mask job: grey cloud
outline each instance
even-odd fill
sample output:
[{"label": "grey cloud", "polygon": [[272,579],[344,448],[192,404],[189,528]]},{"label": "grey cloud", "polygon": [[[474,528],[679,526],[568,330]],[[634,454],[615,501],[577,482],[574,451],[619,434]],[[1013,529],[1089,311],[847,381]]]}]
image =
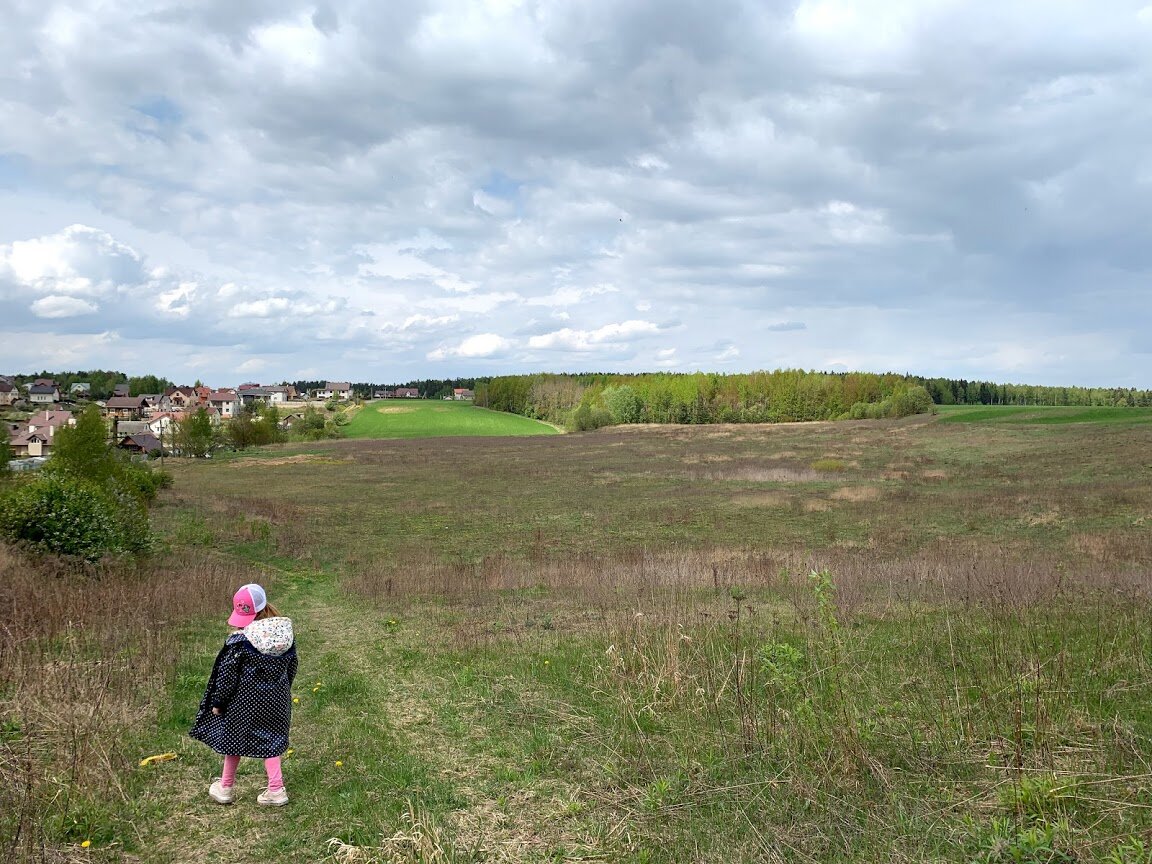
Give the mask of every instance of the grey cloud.
[{"label": "grey cloud", "polygon": [[[166,279],[188,278],[204,287],[188,301],[187,339],[277,355],[316,349],[340,364],[364,341],[417,372],[427,353],[485,333],[515,343],[563,330],[587,334],[629,319],[688,322],[660,335],[682,364],[819,365],[824,362],[915,363],[887,330],[895,320],[943,321],[960,297],[978,320],[1012,319],[1028,311],[1053,341],[1090,331],[1136,345],[1152,320],[1145,289],[1152,265],[1145,229],[1152,219],[1152,169],[1143,147],[1152,130],[1152,24],[1139,3],[1033,9],[1026,3],[926,5],[910,18],[905,5],[876,2],[852,6],[862,18],[844,28],[806,16],[812,4],[544,0],[506,7],[418,2],[212,3],[91,9],[82,4],[20,4],[8,17],[0,42],[14,75],[0,78],[0,183],[16,197],[42,193],[184,243],[205,262],[168,278],[132,273],[133,260],[98,256],[74,265],[94,285],[136,285],[135,294],[172,290]],[[48,287],[14,300],[0,272],[0,315],[31,333],[121,333],[121,351],[158,319],[135,303],[112,312],[98,297]],[[937,340],[906,345],[934,365],[942,343],[960,369],[975,356],[979,377],[1032,375],[1073,383],[1086,361],[1045,349],[1010,354],[992,336],[937,333]],[[401,245],[419,236],[438,238],[409,252],[427,269],[372,276],[365,247]],[[790,361],[756,335],[801,321],[810,329]],[[644,364],[643,355],[573,338],[591,363]],[[847,308],[876,310],[877,345],[838,327]],[[212,293],[220,283],[194,271],[238,271],[251,296],[235,302]],[[500,361],[507,370],[544,360],[512,350]],[[290,307],[318,316],[314,329],[293,328]],[[443,359],[480,369],[479,349]],[[151,267],[169,263],[143,244],[135,250]],[[1131,363],[1115,359],[1118,378],[1139,378]],[[34,238],[9,233],[0,245]],[[613,293],[579,294],[607,284]]]}]

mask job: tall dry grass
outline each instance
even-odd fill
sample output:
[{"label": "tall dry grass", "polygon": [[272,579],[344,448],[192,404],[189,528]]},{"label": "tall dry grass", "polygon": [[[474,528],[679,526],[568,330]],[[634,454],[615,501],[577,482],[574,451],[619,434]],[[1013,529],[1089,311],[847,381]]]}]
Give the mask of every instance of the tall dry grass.
[{"label": "tall dry grass", "polygon": [[[639,831],[657,814],[691,825],[692,812],[736,811],[771,791],[785,821],[803,812],[802,842],[815,860],[834,860],[870,843],[874,861],[899,848],[913,861],[926,847],[923,832],[934,822],[956,832],[956,812],[972,819],[970,833],[954,841],[972,847],[972,861],[1000,844],[1026,841],[996,834],[996,821],[1061,826],[1062,848],[1089,860],[1107,854],[1133,830],[1145,830],[1139,781],[1147,772],[1144,732],[1126,693],[1152,676],[1146,620],[1152,611],[1152,565],[1128,561],[1103,568],[1097,559],[949,542],[932,545],[915,557],[883,558],[849,550],[752,552],[691,549],[530,558],[488,556],[469,563],[447,562],[433,555],[391,565],[353,555],[343,587],[390,611],[409,605],[422,616],[440,616],[433,633],[450,634],[434,649],[490,658],[498,670],[522,657],[548,657],[571,678],[549,697],[531,697],[537,681],[515,698],[527,728],[554,728],[566,741],[565,765],[584,765],[589,783]],[[666,837],[667,828],[651,821],[652,839]],[[900,817],[905,835],[895,837],[890,820]]]},{"label": "tall dry grass", "polygon": [[18,863],[62,860],[62,846],[109,831],[130,798],[121,782],[140,755],[132,749],[132,737],[148,726],[146,718],[154,712],[181,651],[181,627],[192,618],[218,611],[221,599],[251,577],[244,565],[189,551],[169,560],[138,563],[123,561],[84,566],[49,557],[34,557],[0,544],[0,859]]}]

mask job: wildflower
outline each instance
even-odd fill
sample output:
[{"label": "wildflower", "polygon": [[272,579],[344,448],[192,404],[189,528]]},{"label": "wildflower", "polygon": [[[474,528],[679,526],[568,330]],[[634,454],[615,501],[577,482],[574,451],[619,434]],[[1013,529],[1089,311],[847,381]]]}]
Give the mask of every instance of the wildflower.
[{"label": "wildflower", "polygon": [[285,753],[285,758],[289,758],[294,752],[294,748],[288,748]]},{"label": "wildflower", "polygon": [[298,704],[299,702],[299,698],[294,696],[292,700],[293,704]]},{"label": "wildflower", "polygon": [[81,848],[86,848],[90,847],[91,843],[91,841],[87,839],[83,841],[80,843]]},{"label": "wildflower", "polygon": [[542,663],[546,666],[550,665],[550,660],[546,659]]},{"label": "wildflower", "polygon": [[335,766],[338,767],[342,767],[344,763],[340,760],[336,760],[335,762]]},{"label": "wildflower", "polygon": [[314,687],[312,690],[313,693],[318,692],[318,691],[320,688],[318,687]]}]

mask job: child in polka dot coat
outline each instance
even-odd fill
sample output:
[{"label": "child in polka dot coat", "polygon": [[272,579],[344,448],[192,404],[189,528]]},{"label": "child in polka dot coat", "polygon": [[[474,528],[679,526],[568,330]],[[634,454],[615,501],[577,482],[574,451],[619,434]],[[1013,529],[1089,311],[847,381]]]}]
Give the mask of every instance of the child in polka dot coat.
[{"label": "child in polka dot coat", "polygon": [[267,600],[265,590],[257,584],[248,584],[238,589],[233,599],[233,612],[227,623],[242,629],[228,636],[216,659],[190,735],[224,756],[223,775],[209,787],[209,796],[219,804],[232,804],[236,770],[242,757],[264,758],[269,785],[257,798],[258,804],[276,806],[289,802],[281,771],[280,758],[287,749],[292,706],[291,689],[298,664],[291,619],[281,616]]}]

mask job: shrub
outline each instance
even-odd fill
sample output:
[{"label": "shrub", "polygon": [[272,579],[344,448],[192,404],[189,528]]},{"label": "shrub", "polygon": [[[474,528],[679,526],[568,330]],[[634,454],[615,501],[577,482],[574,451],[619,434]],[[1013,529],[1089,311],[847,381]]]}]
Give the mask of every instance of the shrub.
[{"label": "shrub", "polygon": [[643,402],[632,387],[625,385],[617,387],[610,387],[603,390],[602,398],[615,423],[624,424],[640,423],[643,415]]},{"label": "shrub", "polygon": [[598,406],[594,407],[585,402],[574,411],[569,426],[576,431],[589,431],[608,426],[613,425],[613,416],[606,408]]},{"label": "shrub", "polygon": [[891,400],[891,416],[902,417],[925,413],[934,413],[935,405],[925,386],[915,385],[894,394]]},{"label": "shrub", "polygon": [[816,471],[827,472],[842,472],[846,470],[846,465],[842,460],[833,458],[823,458],[812,461],[811,468]]},{"label": "shrub", "polygon": [[124,548],[121,520],[117,510],[117,502],[94,483],[62,474],[43,474],[31,482],[21,483],[0,500],[0,534],[12,541],[25,543],[44,550],[95,560],[106,552]]}]

